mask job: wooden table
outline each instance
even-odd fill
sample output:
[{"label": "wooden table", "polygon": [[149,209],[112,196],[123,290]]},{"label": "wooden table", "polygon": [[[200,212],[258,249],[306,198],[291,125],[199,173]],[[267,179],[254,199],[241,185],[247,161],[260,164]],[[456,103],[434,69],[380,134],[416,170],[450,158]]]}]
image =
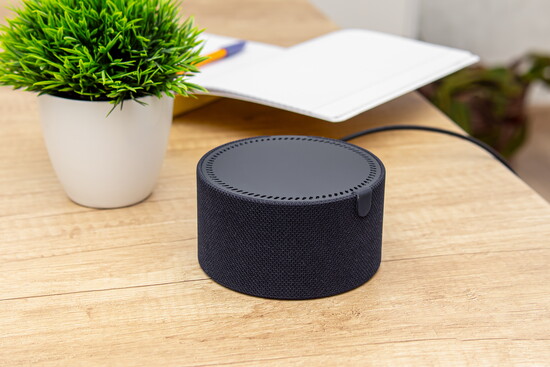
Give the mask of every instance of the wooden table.
[{"label": "wooden table", "polygon": [[[218,365],[265,366],[292,365],[310,366],[483,365],[550,365],[550,275],[550,205],[485,152],[461,140],[424,132],[392,132],[357,139],[353,142],[371,150],[384,161],[388,173],[382,265],[377,275],[365,285],[343,295],[311,301],[272,301],[246,296],[226,289],[209,280],[197,264],[195,166],[199,158],[212,147],[235,139],[265,134],[303,134],[338,137],[369,127],[402,123],[435,126],[458,130],[451,122],[414,92],[338,125],[245,102],[222,100],[175,120],[162,174],[154,194],[145,202],[127,209],[95,210],[78,206],[67,200],[49,164],[39,128],[35,95],[0,87],[0,366],[203,366]],[[296,43],[336,28],[304,1],[278,0],[188,0],[185,6],[212,32],[286,45]]]}]

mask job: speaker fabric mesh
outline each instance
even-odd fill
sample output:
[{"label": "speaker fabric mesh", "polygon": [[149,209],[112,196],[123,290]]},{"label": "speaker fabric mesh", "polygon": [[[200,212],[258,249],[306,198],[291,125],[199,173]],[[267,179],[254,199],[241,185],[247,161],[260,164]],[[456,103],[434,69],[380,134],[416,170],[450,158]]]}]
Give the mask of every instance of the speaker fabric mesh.
[{"label": "speaker fabric mesh", "polygon": [[[340,141],[332,141],[358,149],[376,161],[377,177],[360,190],[370,190],[370,208],[365,216],[358,215],[358,194],[352,191],[330,198],[311,200],[283,200],[260,198],[229,189],[212,180],[212,172],[205,174],[204,162],[221,149],[215,149],[205,155],[198,164],[197,175],[198,221],[198,253],[200,266],[217,283],[236,291],[255,296],[279,299],[308,299],[334,295],[356,288],[370,279],[379,268],[381,257],[382,230],[385,172],[382,163],[368,151]],[[373,174],[365,172],[365,177]],[[281,159],[285,159],[283,152]]]}]

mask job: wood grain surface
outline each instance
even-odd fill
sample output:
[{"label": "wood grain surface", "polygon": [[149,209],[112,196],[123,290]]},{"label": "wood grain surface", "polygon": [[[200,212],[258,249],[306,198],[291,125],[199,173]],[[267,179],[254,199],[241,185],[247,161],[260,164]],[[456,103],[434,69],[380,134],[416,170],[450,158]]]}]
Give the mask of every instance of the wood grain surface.
[{"label": "wood grain surface", "polygon": [[[387,175],[383,260],[379,272],[365,286],[339,296],[309,301],[274,301],[242,295],[219,286],[204,274],[197,263],[195,167],[199,158],[211,148],[238,138],[274,134],[305,134],[337,138],[365,128],[400,123],[420,124],[458,130],[452,123],[414,92],[338,125],[250,103],[224,99],[175,120],[162,173],[152,197],[137,206],[112,210],[97,210],[81,207],[68,200],[53,173],[41,136],[35,95],[2,87],[0,97],[0,366],[208,366],[213,365],[292,366],[503,365],[550,365],[550,206],[524,183],[486,153],[462,140],[424,132],[391,132],[360,138],[353,142],[377,154],[386,165]],[[289,46],[336,28],[303,0],[187,0],[185,6],[208,31]]]}]

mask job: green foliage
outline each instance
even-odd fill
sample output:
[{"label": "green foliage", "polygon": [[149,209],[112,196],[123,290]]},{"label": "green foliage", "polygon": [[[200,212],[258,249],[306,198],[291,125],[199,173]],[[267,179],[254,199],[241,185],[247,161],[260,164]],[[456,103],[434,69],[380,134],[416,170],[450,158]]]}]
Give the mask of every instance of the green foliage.
[{"label": "green foliage", "polygon": [[528,127],[528,121],[525,109],[525,99],[531,83],[539,81],[550,87],[550,56],[530,54],[518,60],[508,67],[499,67],[489,68],[478,66],[465,69],[451,75],[421,89],[422,93],[468,133],[492,146],[505,156],[509,157],[522,145],[525,140]]},{"label": "green foliage", "polygon": [[[531,54],[524,58],[520,60],[515,64],[513,66],[514,69],[521,70],[520,78],[524,84],[528,84],[535,81],[540,81],[544,83],[547,87],[550,87],[550,55],[535,54]],[[522,68],[525,71],[521,71]]]},{"label": "green foliage", "polygon": [[24,0],[22,8],[14,9],[16,17],[0,28],[0,46],[4,51],[0,53],[0,84],[72,99],[110,101],[117,106],[125,100],[151,95],[174,94],[188,95],[191,91],[203,88],[187,81],[187,77],[198,71],[195,64],[203,60],[199,55],[201,48],[197,36],[202,32],[195,27],[191,17],[181,23],[177,3],[172,0]]}]

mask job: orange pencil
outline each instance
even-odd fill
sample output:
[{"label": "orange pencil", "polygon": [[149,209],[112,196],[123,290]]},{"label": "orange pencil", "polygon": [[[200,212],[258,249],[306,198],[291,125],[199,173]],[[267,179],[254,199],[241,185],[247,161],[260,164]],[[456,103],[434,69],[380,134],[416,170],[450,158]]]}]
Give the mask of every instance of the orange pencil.
[{"label": "orange pencil", "polygon": [[228,57],[242,51],[247,41],[240,41],[236,43],[225,47],[210,54],[206,55],[207,59],[203,61],[196,64],[197,67],[199,67],[212,62]]},{"label": "orange pencil", "polygon": [[245,47],[246,41],[240,41],[236,43],[225,47],[212,53],[207,55],[208,59],[205,60],[196,64],[196,66],[202,66],[211,62],[225,58],[235,54],[239,52]]}]

